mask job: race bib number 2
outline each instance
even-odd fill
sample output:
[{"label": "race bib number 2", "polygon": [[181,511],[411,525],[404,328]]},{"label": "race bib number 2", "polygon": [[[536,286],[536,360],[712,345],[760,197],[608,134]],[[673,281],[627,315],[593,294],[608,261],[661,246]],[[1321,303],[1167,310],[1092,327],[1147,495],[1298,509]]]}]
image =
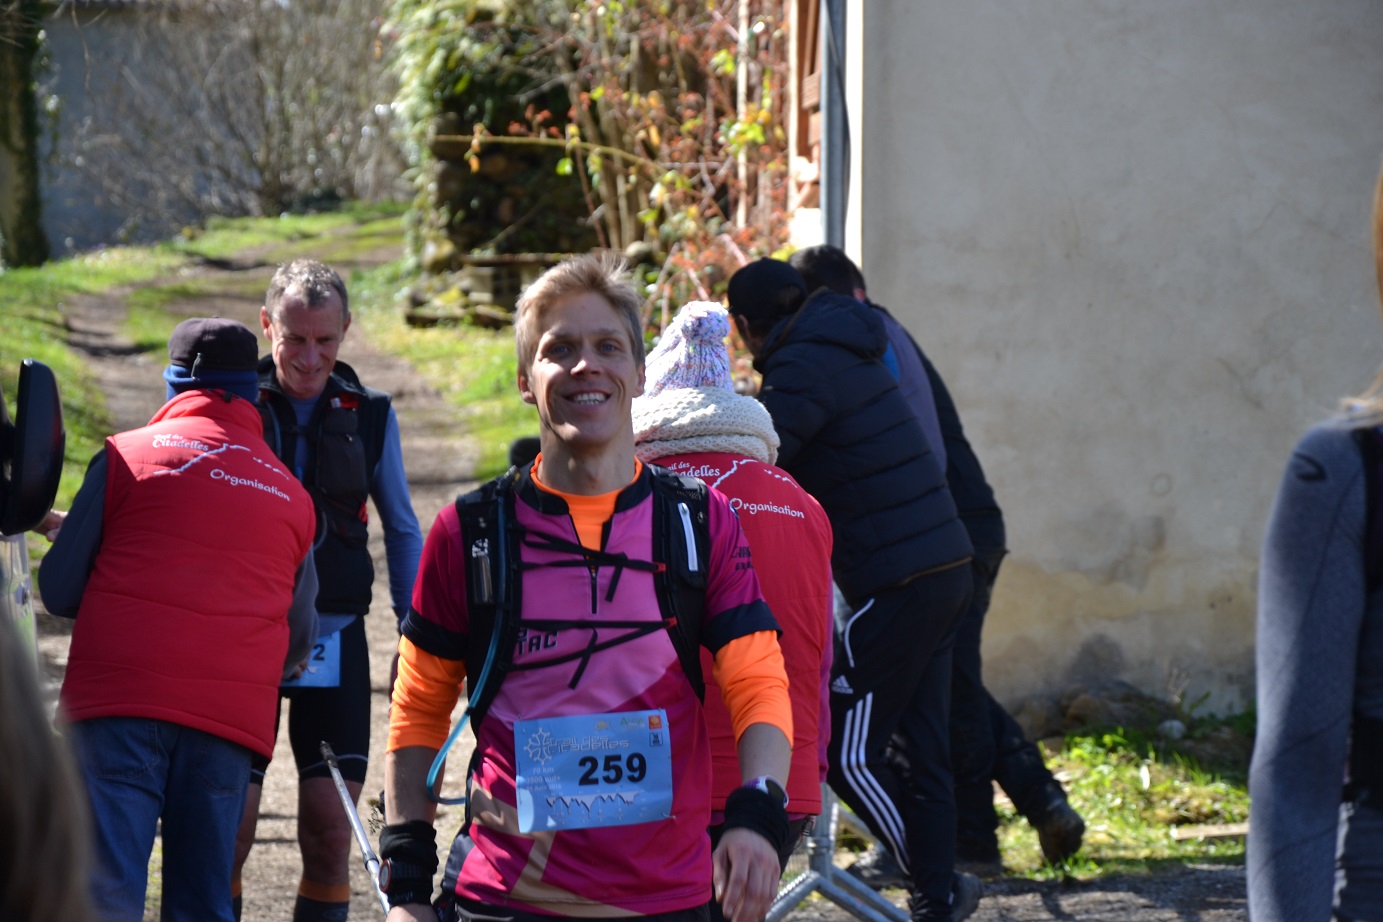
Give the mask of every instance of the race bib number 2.
[{"label": "race bib number 2", "polygon": [[333,688],[340,685],[341,640],[339,632],[334,632],[317,640],[308,656],[307,665],[302,675],[295,679],[285,680],[281,683],[281,687],[304,687]]},{"label": "race bib number 2", "polygon": [[517,807],[521,833],[627,825],[665,820],[671,815],[672,801],[671,749],[666,714],[662,709],[611,714],[583,715],[518,721],[515,725]]}]

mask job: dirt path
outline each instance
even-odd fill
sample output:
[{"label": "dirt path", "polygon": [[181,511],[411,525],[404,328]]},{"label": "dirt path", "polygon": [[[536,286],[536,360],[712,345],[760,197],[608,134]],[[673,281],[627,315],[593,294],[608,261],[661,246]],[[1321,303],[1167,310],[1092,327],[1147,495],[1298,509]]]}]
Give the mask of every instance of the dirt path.
[{"label": "dirt path", "polygon": [[[403,361],[370,348],[357,324],[348,334],[339,354],[369,385],[391,393],[399,420],[411,494],[419,521],[426,532],[438,510],[471,484],[476,449],[465,436],[456,412]],[[86,297],[64,304],[72,345],[85,351],[107,400],[117,431],[144,425],[164,401],[164,386],[160,376],[167,359],[165,352],[140,353],[118,334],[127,311],[123,296]],[[244,922],[290,920],[301,867],[296,841],[297,799],[292,756],[283,733],[267,776],[256,846],[244,870]],[[250,263],[239,269],[203,267],[187,271],[178,279],[214,293],[168,306],[169,311],[180,316],[225,316],[240,320],[258,332],[258,311],[274,266]],[[387,689],[389,660],[398,639],[389,602],[383,541],[373,528],[371,548],[376,560],[375,602],[366,623],[371,653],[372,692],[372,748],[379,755],[387,724]],[[65,665],[70,624],[39,613],[40,648],[48,678],[58,683]],[[368,877],[357,855],[352,857],[353,918],[368,919],[382,915],[372,896]],[[380,758],[372,760],[360,809],[368,825],[373,802],[383,787]],[[343,276],[356,264],[335,264]],[[454,827],[458,821],[447,817],[438,828]],[[397,254],[378,254],[381,261]]]},{"label": "dirt path", "polygon": [[[974,922],[1047,920],[1241,922],[1246,919],[1243,868],[1203,865],[1165,876],[1108,878],[1095,884],[1004,879],[989,882]],[[468,441],[456,412],[405,362],[372,349],[358,325],[349,332],[340,354],[368,384],[392,393],[403,436],[403,451],[415,509],[425,532],[438,510],[471,483],[476,447]],[[86,351],[120,430],[143,425],[163,402],[163,352],[139,354],[117,335],[126,312],[124,298],[81,298],[65,305],[73,345]],[[244,873],[244,922],[289,922],[300,869],[296,838],[296,784],[286,738],[281,738],[266,783],[257,843]],[[397,637],[389,608],[382,542],[376,533],[371,542],[377,562],[376,601],[366,624],[370,646],[373,695],[372,760],[360,811],[369,825],[372,801],[382,789],[380,754],[386,728],[388,666]],[[171,305],[172,312],[187,316],[219,315],[240,319],[258,331],[258,309],[273,266],[247,264],[242,267],[202,267],[187,271],[211,295]],[[39,613],[40,650],[49,680],[59,682],[65,664],[69,624]],[[382,918],[358,854],[352,856],[352,919],[363,920]],[[788,916],[799,922],[847,922],[855,917],[819,896],[811,896]],[[459,823],[459,808],[444,808],[438,823],[439,839],[448,839]],[[890,899],[902,906],[902,891],[889,891]],[[452,758],[452,765],[464,764],[465,751]],[[376,260],[393,259],[395,254],[379,253]]]}]

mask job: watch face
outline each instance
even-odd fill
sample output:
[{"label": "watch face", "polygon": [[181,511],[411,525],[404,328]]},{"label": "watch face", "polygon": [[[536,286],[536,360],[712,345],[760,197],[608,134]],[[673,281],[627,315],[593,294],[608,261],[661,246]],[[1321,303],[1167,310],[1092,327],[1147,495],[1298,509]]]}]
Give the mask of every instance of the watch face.
[{"label": "watch face", "polygon": [[381,892],[387,893],[391,882],[392,872],[391,864],[388,858],[380,863],[378,874],[378,884]]},{"label": "watch face", "polygon": [[769,795],[774,798],[786,808],[788,802],[788,797],[784,789],[772,778],[765,776],[761,776],[752,780],[748,785]]}]

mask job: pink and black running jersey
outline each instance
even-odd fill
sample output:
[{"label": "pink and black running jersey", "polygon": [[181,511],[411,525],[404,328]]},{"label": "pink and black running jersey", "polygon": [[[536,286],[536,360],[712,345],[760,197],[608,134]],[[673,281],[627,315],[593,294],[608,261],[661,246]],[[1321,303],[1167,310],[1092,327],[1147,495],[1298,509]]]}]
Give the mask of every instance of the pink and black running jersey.
[{"label": "pink and black running jersey", "polygon": [[[474,847],[463,866],[456,893],[487,904],[563,916],[609,916],[671,912],[701,905],[711,898],[710,848],[706,830],[710,815],[711,769],[708,738],[702,710],[666,629],[640,630],[636,624],[660,625],[662,618],[651,572],[605,561],[622,554],[632,561],[651,560],[653,502],[648,471],[643,471],[620,495],[604,534],[601,563],[590,567],[573,548],[580,543],[564,500],[536,488],[526,473],[516,487],[516,520],[522,534],[521,621],[562,620],[562,627],[522,630],[513,657],[514,669],[507,674],[477,732],[479,758],[470,793]],[[404,635],[421,650],[444,659],[462,660],[468,645],[465,578],[469,559],[454,506],[445,508],[428,535]],[[709,508],[710,556],[701,639],[712,651],[735,639],[777,627],[761,596],[746,539],[725,499],[713,492]],[[623,825],[570,828],[559,824],[592,808],[601,795],[585,793],[582,783],[620,775],[654,778],[660,765],[666,770],[668,808],[656,819]],[[516,781],[524,764],[532,776],[563,755],[590,771],[549,797],[528,797],[523,816]],[[636,731],[656,740],[656,747],[635,753],[617,748]],[[609,728],[610,740],[569,732],[585,720]],[[532,813],[560,825],[522,833]]]}]

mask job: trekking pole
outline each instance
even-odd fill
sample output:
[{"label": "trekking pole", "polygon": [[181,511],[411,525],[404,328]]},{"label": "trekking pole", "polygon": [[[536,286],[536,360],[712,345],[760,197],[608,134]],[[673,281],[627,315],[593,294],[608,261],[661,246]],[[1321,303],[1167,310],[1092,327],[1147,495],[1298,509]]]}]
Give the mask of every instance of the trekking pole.
[{"label": "trekking pole", "polygon": [[385,914],[389,914],[390,908],[387,896],[379,888],[379,875],[381,862],[371,845],[352,798],[341,775],[335,753],[328,742],[322,741],[319,746],[334,781],[349,822],[361,851],[364,864],[367,870],[374,890]]}]

